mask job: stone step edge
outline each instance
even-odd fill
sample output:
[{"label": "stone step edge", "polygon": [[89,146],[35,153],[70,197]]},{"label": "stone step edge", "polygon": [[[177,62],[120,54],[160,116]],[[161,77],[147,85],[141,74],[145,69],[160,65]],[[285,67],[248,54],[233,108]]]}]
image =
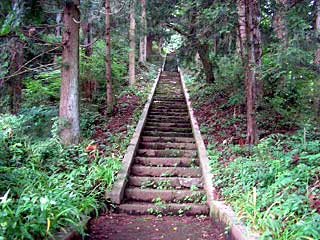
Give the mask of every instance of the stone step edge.
[{"label": "stone step edge", "polygon": [[182,215],[182,214],[187,216],[202,215],[208,215],[209,213],[209,207],[205,205],[197,204],[184,203],[182,204],[172,203],[168,203],[161,206],[152,203],[136,202],[127,202],[129,203],[120,204],[120,205],[116,207],[119,212],[123,212],[128,214],[141,215],[153,214],[158,215],[160,214],[167,215],[171,212],[175,215]]}]

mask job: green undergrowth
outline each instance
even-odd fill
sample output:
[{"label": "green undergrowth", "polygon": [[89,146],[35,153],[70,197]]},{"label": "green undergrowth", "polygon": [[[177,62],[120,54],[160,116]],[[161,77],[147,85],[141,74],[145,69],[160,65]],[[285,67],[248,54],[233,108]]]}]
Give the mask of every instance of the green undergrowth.
[{"label": "green undergrowth", "polygon": [[79,145],[66,148],[62,146],[55,132],[57,124],[53,125],[51,137],[38,139],[26,134],[30,129],[29,117],[25,115],[14,116],[10,115],[2,115],[0,119],[0,127],[2,131],[0,135],[0,150],[1,154],[0,169],[0,175],[1,183],[0,187],[1,197],[0,235],[4,239],[25,239],[48,238],[62,227],[71,225],[83,234],[84,227],[82,222],[88,214],[94,210],[96,211],[103,206],[103,201],[100,201],[104,192],[114,180],[115,172],[120,168],[120,160],[117,156],[112,157],[100,155],[95,151],[87,151],[88,140],[84,141]]},{"label": "green undergrowth", "polygon": [[240,219],[261,233],[261,239],[320,239],[320,225],[319,206],[316,202],[320,195],[319,183],[320,165],[320,140],[310,135],[310,140],[304,141],[303,134],[297,133],[291,136],[277,134],[271,135],[263,140],[257,145],[251,149],[237,145],[221,146],[217,149],[218,146],[212,145],[208,145],[208,153],[214,177],[214,184],[221,194],[223,198],[233,206]]},{"label": "green undergrowth", "polygon": [[[245,145],[246,134],[245,103],[244,94],[234,89],[243,89],[241,74],[236,73],[237,67],[231,67],[230,79],[226,82],[223,75],[231,64],[223,64],[224,71],[217,75],[217,83],[213,84],[199,83],[192,73],[185,77],[201,131],[207,144],[207,149],[213,176],[213,183],[221,200],[225,200],[235,211],[240,219],[254,230],[260,233],[262,239],[296,240],[301,239],[315,240],[320,238],[320,184],[319,180],[320,170],[320,131],[311,113],[307,111],[300,111],[300,107],[309,110],[303,105],[288,105],[291,111],[272,103],[277,102],[278,96],[272,96],[274,101],[270,104],[270,97],[261,100],[264,104],[258,109],[257,118],[258,127],[261,140],[256,146],[250,147]],[[225,85],[219,83],[225,81]]]},{"label": "green undergrowth", "polygon": [[[150,65],[151,74],[140,74],[143,79],[134,87],[126,87],[118,94],[117,99],[126,94],[138,96],[139,102],[125,131],[118,133],[107,132],[105,142],[109,144],[98,143],[92,137],[97,126],[103,129],[108,122],[109,117],[100,114],[98,103],[81,102],[81,124],[82,140],[79,145],[64,147],[60,142],[58,134],[61,123],[57,118],[58,110],[56,104],[49,104],[30,107],[26,106],[19,115],[1,114],[0,119],[0,239],[52,239],[57,232],[62,232],[71,226],[84,236],[85,232],[85,221],[91,214],[108,205],[104,197],[105,191],[111,187],[121,166],[121,160],[126,150],[151,86],[151,81],[156,73]],[[124,104],[120,102],[116,104]]]}]

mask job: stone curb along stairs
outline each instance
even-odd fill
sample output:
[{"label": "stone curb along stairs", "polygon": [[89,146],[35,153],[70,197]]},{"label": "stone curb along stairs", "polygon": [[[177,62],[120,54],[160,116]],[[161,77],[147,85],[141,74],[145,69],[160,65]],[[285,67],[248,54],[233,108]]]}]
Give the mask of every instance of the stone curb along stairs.
[{"label": "stone curb along stairs", "polygon": [[201,136],[198,124],[194,116],[189,97],[184,81],[181,69],[177,72],[165,72],[163,66],[158,75],[155,82],[123,161],[122,169],[120,171],[111,191],[106,196],[118,205],[118,211],[133,214],[144,214],[160,212],[164,214],[210,215],[214,221],[222,223],[229,229],[228,239],[257,239],[258,235],[251,232],[239,222],[231,208],[220,201],[214,199],[214,188],[212,182],[212,177],[204,143]]}]

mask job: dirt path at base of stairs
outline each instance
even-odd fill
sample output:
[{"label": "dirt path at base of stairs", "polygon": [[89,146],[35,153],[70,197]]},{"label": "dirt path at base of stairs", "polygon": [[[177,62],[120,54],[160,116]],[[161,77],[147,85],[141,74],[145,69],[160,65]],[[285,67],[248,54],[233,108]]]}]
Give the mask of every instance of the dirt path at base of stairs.
[{"label": "dirt path at base of stairs", "polygon": [[159,217],[148,215],[136,216],[124,214],[107,214],[99,217],[99,218],[91,220],[89,226],[89,240],[102,240],[106,239],[111,240],[184,240],[224,240],[225,238],[223,234],[224,230],[222,226],[217,225],[213,225],[208,217],[204,218],[181,216],[169,216]]}]

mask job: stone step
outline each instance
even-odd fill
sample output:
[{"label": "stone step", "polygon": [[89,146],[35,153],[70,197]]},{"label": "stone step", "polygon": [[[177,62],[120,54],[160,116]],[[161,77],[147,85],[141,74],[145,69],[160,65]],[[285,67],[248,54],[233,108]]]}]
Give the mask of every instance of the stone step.
[{"label": "stone step", "polygon": [[119,205],[117,210],[120,212],[135,215],[144,215],[151,214],[160,215],[158,214],[167,215],[184,215],[188,216],[203,215],[209,215],[209,208],[206,204],[183,203],[167,203],[163,205],[145,202],[138,202],[132,201]]},{"label": "stone step", "polygon": [[179,120],[190,121],[189,118],[189,116],[171,116],[161,115],[157,115],[149,114],[147,117],[147,119],[159,119],[167,121],[170,120],[170,121],[173,120]]},{"label": "stone step", "polygon": [[136,157],[135,159],[135,163],[138,164],[146,166],[155,166],[174,167],[189,167],[192,165],[199,165],[199,161],[198,158],[163,158],[143,157]]},{"label": "stone step", "polygon": [[186,103],[184,98],[173,98],[169,97],[167,98],[163,98],[155,96],[153,99],[153,101],[154,103],[159,102],[174,102],[178,103],[179,102]]},{"label": "stone step", "polygon": [[184,117],[188,116],[188,112],[187,111],[179,112],[174,112],[170,111],[172,112],[167,111],[169,112],[158,111],[152,110],[148,113],[151,115],[155,115],[153,116],[157,115],[164,116],[162,115],[169,116],[180,116]]},{"label": "stone step", "polygon": [[193,137],[193,134],[191,133],[187,133],[171,132],[158,132],[148,131],[144,131],[143,134],[143,136],[147,136],[164,137],[182,137],[189,138]]},{"label": "stone step", "polygon": [[153,112],[166,113],[187,113],[189,112],[184,109],[173,109],[169,108],[165,109],[152,109],[151,107],[150,112],[153,111]]},{"label": "stone step", "polygon": [[141,141],[146,142],[164,142],[181,143],[193,143],[195,142],[193,137],[166,137],[148,136],[142,136],[141,139]]},{"label": "stone step", "polygon": [[195,187],[199,189],[203,189],[203,183],[201,178],[192,178],[170,177],[146,177],[130,176],[129,179],[129,185],[132,186],[146,188],[166,189],[170,189],[175,188],[175,189],[190,188]]},{"label": "stone step", "polygon": [[139,148],[137,152],[137,156],[146,157],[193,157],[193,158],[197,157],[197,151],[195,150],[175,149],[166,149],[162,150],[152,149],[143,149]]},{"label": "stone step", "polygon": [[192,129],[190,128],[186,128],[170,127],[160,127],[154,126],[156,127],[150,126],[145,126],[144,129],[146,131],[163,132],[171,132],[188,133],[192,133]]},{"label": "stone step", "polygon": [[196,145],[193,143],[175,143],[157,142],[158,143],[152,142],[141,142],[140,145],[141,148],[146,149],[158,149],[156,150],[165,149],[183,149],[192,150],[196,150]]},{"label": "stone step", "polygon": [[193,191],[189,190],[167,190],[147,189],[143,189],[134,187],[130,187],[125,190],[125,196],[127,200],[139,201],[148,202],[153,202],[157,201],[158,198],[160,200],[158,201],[169,202],[174,202],[178,203],[185,202],[185,203],[200,202],[205,199],[205,191],[203,190],[197,190]]},{"label": "stone step", "polygon": [[187,108],[186,103],[182,102],[153,102],[151,106],[152,107],[156,107],[160,106],[171,107],[184,108],[182,109]]},{"label": "stone step", "polygon": [[147,117],[147,122],[158,123],[160,122],[161,123],[165,122],[170,123],[181,123],[190,124],[190,120],[188,119],[165,119],[165,121],[162,119],[154,118],[148,119]]},{"label": "stone step", "polygon": [[153,167],[138,165],[133,165],[131,169],[131,175],[134,176],[143,176],[164,177],[174,177],[172,176],[181,177],[200,177],[201,175],[201,170],[200,168],[182,167]]},{"label": "stone step", "polygon": [[189,123],[178,123],[162,122],[147,122],[146,126],[159,127],[174,127],[183,128],[183,127],[187,128],[191,128],[191,124]]}]

